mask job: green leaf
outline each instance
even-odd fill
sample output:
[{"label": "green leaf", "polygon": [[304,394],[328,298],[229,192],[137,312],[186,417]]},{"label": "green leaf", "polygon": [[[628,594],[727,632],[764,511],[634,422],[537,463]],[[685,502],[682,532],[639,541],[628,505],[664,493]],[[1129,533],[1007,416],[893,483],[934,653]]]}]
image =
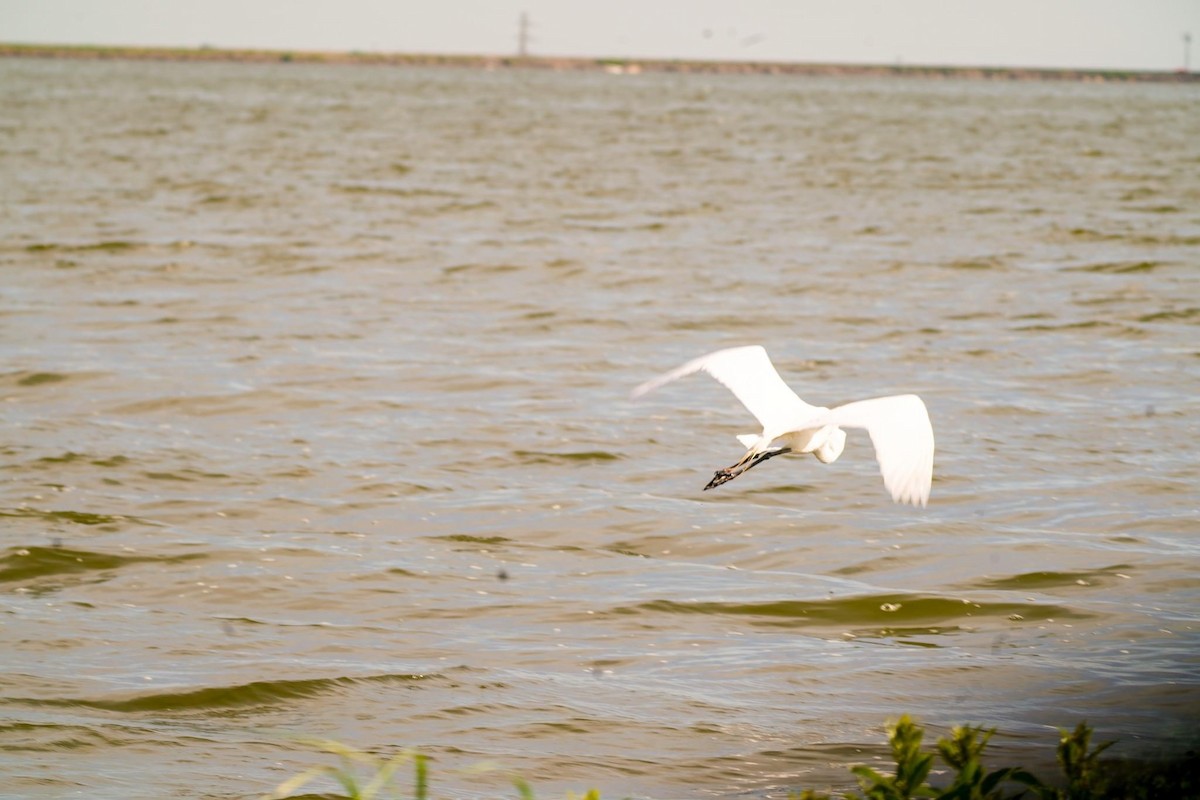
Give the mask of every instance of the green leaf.
[{"label": "green leaf", "polygon": [[308,769],[279,784],[271,795],[266,796],[274,800],[287,797],[319,776],[333,772],[337,768],[322,766]]},{"label": "green leaf", "polygon": [[518,792],[522,800],[534,800],[534,794],[529,784],[521,778],[515,777],[513,780],[514,785]]},{"label": "green leaf", "polygon": [[419,754],[414,754],[413,757],[415,764],[415,796],[416,800],[428,800],[428,774],[427,757]]}]

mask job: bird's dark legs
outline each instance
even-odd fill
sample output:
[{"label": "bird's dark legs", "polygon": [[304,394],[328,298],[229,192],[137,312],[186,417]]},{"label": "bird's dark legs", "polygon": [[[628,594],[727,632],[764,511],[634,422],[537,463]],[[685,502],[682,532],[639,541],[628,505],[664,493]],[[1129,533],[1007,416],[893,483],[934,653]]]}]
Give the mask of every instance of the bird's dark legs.
[{"label": "bird's dark legs", "polygon": [[773,457],[791,452],[791,448],[784,447],[753,454],[747,454],[742,460],[728,468],[716,471],[713,478],[703,489],[707,490],[713,488],[729,481],[755,466]]}]

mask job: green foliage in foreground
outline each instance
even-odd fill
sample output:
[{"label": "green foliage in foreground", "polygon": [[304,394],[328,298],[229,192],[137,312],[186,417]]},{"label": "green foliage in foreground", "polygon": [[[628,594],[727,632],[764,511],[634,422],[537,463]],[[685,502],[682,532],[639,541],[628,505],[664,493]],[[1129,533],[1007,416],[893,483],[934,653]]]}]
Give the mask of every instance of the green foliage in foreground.
[{"label": "green foliage in foreground", "polygon": [[[896,767],[893,775],[885,775],[865,765],[852,768],[863,794],[847,794],[847,798],[870,800],[906,800],[929,797],[938,800],[1007,800],[1027,797],[1039,800],[1149,800],[1156,798],[1200,798],[1200,781],[1197,777],[1195,754],[1178,764],[1137,767],[1118,762],[1101,762],[1099,757],[1113,742],[1091,746],[1092,728],[1081,722],[1073,731],[1061,730],[1056,756],[1063,773],[1061,785],[1049,785],[1022,767],[1010,767],[987,771],[982,762],[983,751],[996,730],[972,726],[956,726],[949,737],[938,739],[935,753],[954,775],[948,786],[936,788],[927,781],[935,756],[920,749],[925,731],[906,714],[888,728],[889,742]],[[806,790],[796,800],[829,800],[830,796]]]},{"label": "green foliage in foreground", "polygon": [[[405,750],[386,760],[331,740],[305,739],[306,743],[338,757],[340,764],[313,767],[281,783],[272,794],[265,796],[262,800],[278,800],[285,798],[304,800],[373,800],[389,796],[384,790],[393,789],[397,771],[410,762],[413,766],[413,800],[429,800],[428,757],[411,750]],[[344,794],[295,794],[297,790],[322,777],[329,777],[341,785]],[[534,800],[533,791],[523,779],[513,776],[512,781],[520,800]],[[600,794],[594,788],[579,800],[600,800]],[[473,771],[486,772],[493,768],[488,764],[480,764]]]},{"label": "green foliage in foreground", "polygon": [[[894,774],[883,774],[864,764],[850,768],[863,792],[840,795],[848,800],[914,800],[921,797],[942,800],[1150,800],[1161,798],[1200,800],[1200,760],[1192,751],[1181,761],[1164,764],[1139,765],[1122,762],[1101,762],[1099,757],[1113,742],[1091,746],[1092,728],[1081,722],[1073,731],[1061,730],[1056,756],[1063,773],[1061,782],[1052,786],[1021,767],[1008,767],[989,771],[983,766],[982,755],[995,730],[972,726],[956,726],[949,736],[937,740],[935,753],[922,751],[923,728],[906,715],[888,726],[889,743],[895,765]],[[428,758],[408,749],[386,760],[327,740],[308,740],[309,744],[339,757],[340,766],[316,766],[284,782],[266,800],[285,798],[315,800],[373,800],[389,796],[383,792],[394,789],[397,770],[411,762],[413,766],[412,800],[429,800]],[[341,785],[344,794],[295,795],[296,791],[322,776],[331,778]],[[927,781],[937,756],[954,775],[946,787],[936,788]],[[519,800],[535,800],[531,787],[520,778],[511,779]],[[794,800],[829,800],[834,796],[808,790],[790,797]],[[571,795],[571,800],[601,800],[594,788],[580,798]],[[481,765],[476,771],[491,770],[489,765]]]},{"label": "green foliage in foreground", "polygon": [[[934,754],[921,751],[924,730],[906,714],[888,728],[889,742],[896,767],[894,775],[885,775],[867,766],[858,766],[851,768],[867,800],[908,800],[912,798],[935,798],[939,800],[1001,800],[1029,794],[1047,800],[1085,800],[1102,797],[1088,788],[1098,782],[1094,778],[1099,753],[1112,743],[1108,743],[1089,751],[1090,729],[1082,723],[1074,732],[1063,731],[1058,750],[1059,760],[1068,778],[1068,789],[1051,788],[1024,768],[1012,767],[986,771],[982,761],[983,751],[995,731],[973,726],[961,726],[953,729],[950,736],[940,739],[936,744],[937,755],[955,774],[949,786],[938,790],[926,781],[934,763]],[[807,791],[800,795],[800,800],[823,800],[829,796]]]}]

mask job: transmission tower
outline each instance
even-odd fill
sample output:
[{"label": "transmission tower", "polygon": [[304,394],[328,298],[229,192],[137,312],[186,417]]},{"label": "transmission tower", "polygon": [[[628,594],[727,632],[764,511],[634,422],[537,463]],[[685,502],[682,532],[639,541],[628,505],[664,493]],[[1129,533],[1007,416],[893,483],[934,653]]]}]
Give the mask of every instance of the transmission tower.
[{"label": "transmission tower", "polygon": [[518,56],[524,59],[528,54],[529,32],[529,16],[527,12],[522,12],[519,18],[518,33]]}]

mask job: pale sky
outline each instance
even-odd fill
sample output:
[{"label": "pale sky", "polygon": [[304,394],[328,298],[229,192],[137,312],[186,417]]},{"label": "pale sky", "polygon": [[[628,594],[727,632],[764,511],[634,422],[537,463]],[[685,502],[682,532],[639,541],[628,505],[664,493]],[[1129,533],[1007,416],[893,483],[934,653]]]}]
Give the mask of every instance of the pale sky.
[{"label": "pale sky", "polygon": [[1200,0],[602,0],[163,0],[0,0],[0,42],[193,46],[310,50],[348,50],[472,54],[512,54],[517,50],[518,21],[523,11],[530,19],[530,53],[536,55],[1099,68],[1174,70],[1184,66],[1184,34],[1192,34],[1190,67],[1200,69]]}]

